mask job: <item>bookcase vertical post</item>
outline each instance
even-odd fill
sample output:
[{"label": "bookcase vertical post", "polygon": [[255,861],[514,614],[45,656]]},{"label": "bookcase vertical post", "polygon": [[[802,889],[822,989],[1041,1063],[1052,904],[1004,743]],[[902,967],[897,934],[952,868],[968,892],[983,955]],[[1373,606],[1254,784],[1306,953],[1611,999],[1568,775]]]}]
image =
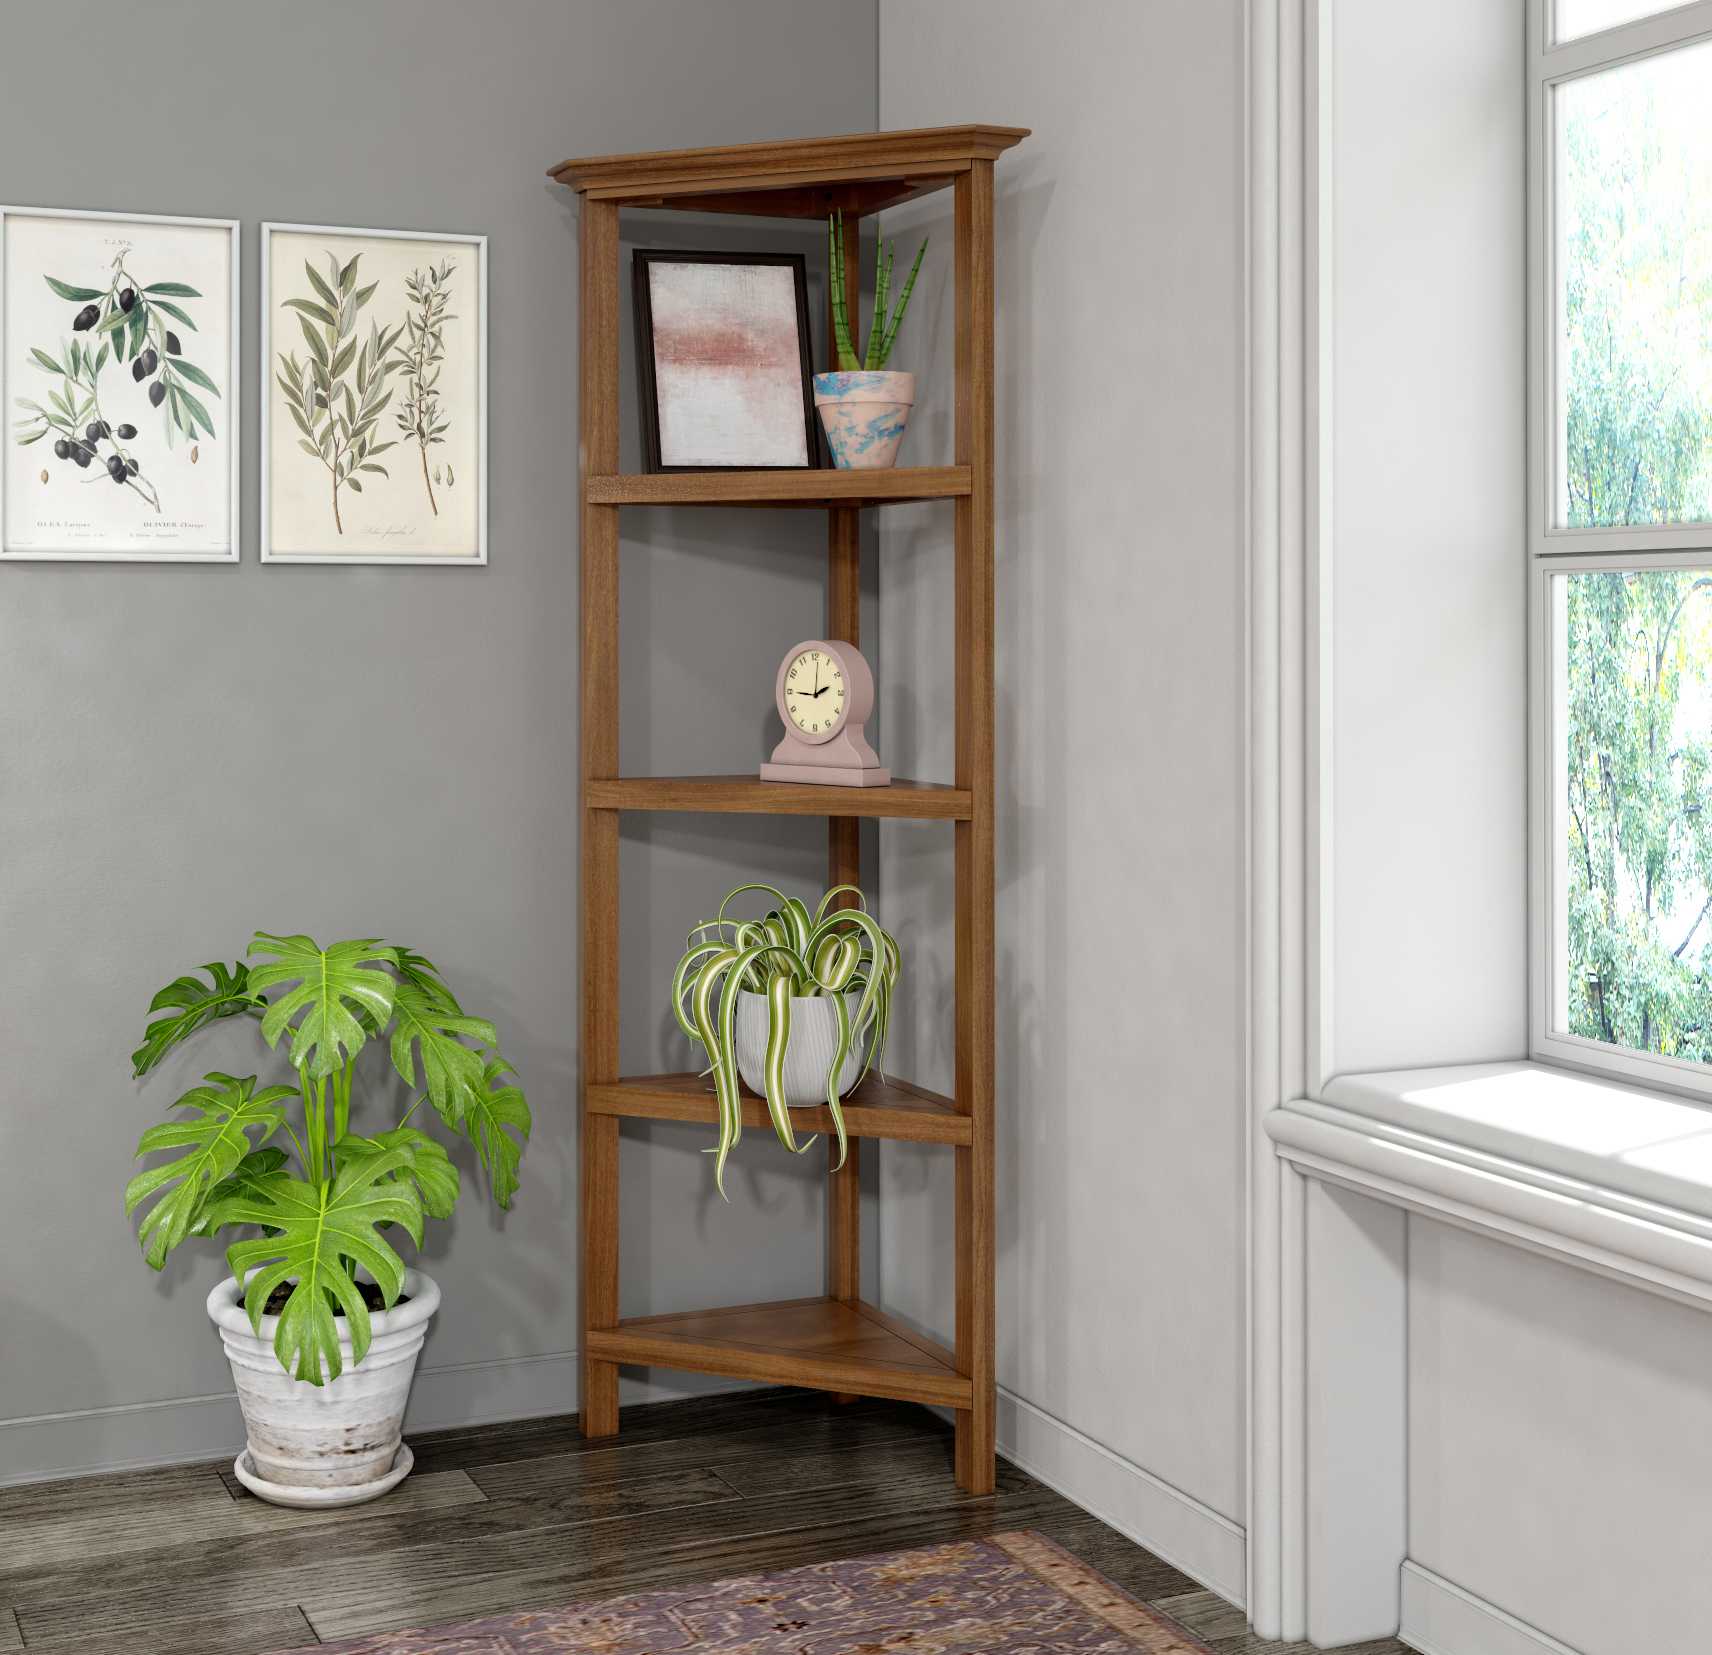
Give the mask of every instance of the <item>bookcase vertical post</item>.
[{"label": "bookcase vertical post", "polygon": [[[850,1137],[845,1164],[839,1168],[836,1137],[828,1138],[829,1167],[827,1197],[827,1296],[853,1304],[861,1298],[860,1235],[860,1139]],[[860,510],[853,506],[834,506],[828,510],[828,568],[826,610],[827,637],[860,646]],[[828,887],[861,883],[859,818],[847,816],[828,817]],[[860,272],[860,218],[854,213],[845,216],[843,233],[845,270]],[[835,365],[830,280],[827,298],[827,350],[829,367]],[[859,302],[860,282],[850,282],[848,304],[854,306]],[[848,1393],[838,1393],[841,1401],[856,1400]]]},{"label": "bookcase vertical post", "polygon": [[582,976],[583,980],[581,1131],[581,1423],[584,1436],[609,1436],[618,1430],[618,1367],[590,1356],[589,1330],[616,1327],[619,1316],[618,1200],[619,1196],[619,1120],[589,1112],[588,1087],[619,1078],[618,966],[618,813],[589,807],[589,780],[618,772],[619,692],[618,660],[619,508],[587,504],[587,475],[617,471],[619,454],[619,209],[613,202],[585,200],[582,206],[579,321],[582,508],[581,605]]},{"label": "bookcase vertical post", "polygon": [[970,1493],[989,1493],[994,1485],[995,1422],[994,1051],[993,626],[993,166],[977,159],[954,184],[955,336],[955,445],[957,462],[971,467],[972,491],[955,502],[955,779],[971,793],[971,817],[955,824],[955,1101],[972,1121],[971,1143],[955,1154],[956,1364],[972,1383],[971,1406],[955,1415],[955,1464],[958,1484]]}]

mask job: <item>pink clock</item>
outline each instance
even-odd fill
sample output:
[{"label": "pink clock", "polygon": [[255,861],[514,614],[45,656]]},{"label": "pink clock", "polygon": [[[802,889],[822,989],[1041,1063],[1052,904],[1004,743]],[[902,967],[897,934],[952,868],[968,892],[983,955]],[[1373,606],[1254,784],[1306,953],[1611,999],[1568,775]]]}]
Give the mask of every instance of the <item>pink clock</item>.
[{"label": "pink clock", "polygon": [[786,735],[760,770],[762,780],[860,787],[888,785],[891,777],[864,736],[864,726],[874,707],[874,681],[868,664],[856,646],[841,641],[807,640],[789,651],[777,671],[776,701]]}]

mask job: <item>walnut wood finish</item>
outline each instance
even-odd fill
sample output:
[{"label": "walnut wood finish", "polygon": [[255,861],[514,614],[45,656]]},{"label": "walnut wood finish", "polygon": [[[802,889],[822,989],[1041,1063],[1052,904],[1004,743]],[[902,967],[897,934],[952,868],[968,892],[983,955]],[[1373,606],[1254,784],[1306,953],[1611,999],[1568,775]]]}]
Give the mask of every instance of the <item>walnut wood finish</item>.
[{"label": "walnut wood finish", "polygon": [[[583,1277],[585,1434],[616,1431],[618,1362],[661,1363],[735,1377],[805,1382],[849,1398],[864,1394],[937,1402],[955,1409],[955,1478],[973,1496],[995,1488],[994,1413],[993,161],[1027,132],[1023,128],[972,126],[568,161],[550,173],[583,193],[583,824],[584,924]],[[865,1085],[849,1106],[853,1151],[844,1168],[828,1172],[826,1298],[798,1304],[618,1322],[618,1119],[628,1116],[712,1121],[712,1102],[688,1076],[620,1080],[617,1074],[617,811],[630,810],[825,815],[831,883],[859,881],[861,818],[913,817],[954,823],[956,908],[954,1100]],[[624,504],[816,504],[828,511],[827,635],[859,643],[861,505],[946,498],[955,508],[956,777],[952,786],[903,781],[872,790],[766,783],[751,777],[619,778],[617,774],[617,513]],[[943,186],[954,189],[955,341],[955,464],[877,472],[797,471],[624,476],[617,469],[617,216],[619,204],[818,218],[842,205],[852,269],[862,214]],[[955,1172],[955,1352],[931,1350],[861,1300],[858,1137],[886,1136],[953,1145]],[[760,1100],[746,1101],[744,1119],[761,1123]]]},{"label": "walnut wood finish", "polygon": [[966,465],[866,471],[816,469],[589,475],[585,483],[585,495],[591,503],[615,505],[714,504],[768,505],[813,508],[871,505],[956,497],[969,493],[973,481]]},{"label": "walnut wood finish", "polygon": [[887,786],[857,789],[815,784],[765,782],[750,776],[593,778],[586,783],[585,799],[590,809],[909,818],[952,821],[970,815],[970,796],[967,790],[943,784],[895,780]]},{"label": "walnut wood finish", "polygon": [[617,1329],[590,1334],[600,1354],[617,1361],[676,1367],[752,1380],[789,1376],[785,1382],[835,1392],[849,1392],[963,1408],[970,1404],[970,1381],[920,1343],[898,1335],[886,1321],[840,1300],[823,1298],[622,1320]]},{"label": "walnut wood finish", "polygon": [[971,1380],[972,1403],[956,1417],[956,1471],[959,1485],[972,1494],[993,1489],[995,1409],[994,1084],[993,501],[993,173],[991,160],[982,160],[957,179],[954,212],[956,299],[956,454],[975,479],[971,494],[955,504],[955,773],[958,786],[969,789],[972,811],[955,828],[955,1098],[972,1125],[971,1143],[955,1151],[956,1356],[958,1371]]},{"label": "walnut wood finish", "polygon": [[[977,161],[988,163],[1028,135],[1027,129],[977,124],[566,160],[549,170],[548,176],[583,193],[586,199],[605,199],[633,207],[666,207],[692,211],[742,211],[761,216],[824,217],[829,200],[851,212],[870,212],[951,183]],[[846,200],[829,193],[851,185],[859,187]]]},{"label": "walnut wood finish", "polygon": [[[827,1234],[826,1289],[829,1298],[851,1306],[861,1301],[860,1185],[861,1143],[846,1114],[848,1140],[844,1164],[839,1164],[836,1134],[827,1135],[828,1174],[826,1218]],[[841,505],[828,510],[826,637],[860,647],[861,519],[856,505]],[[828,889],[861,883],[860,818],[852,814],[828,818]],[[860,272],[860,215],[850,211],[843,220],[843,258],[846,271]],[[828,281],[825,335],[827,367],[834,365],[831,285]],[[847,1405],[857,1400],[855,1392],[840,1392],[835,1399]],[[854,895],[838,898],[839,907],[853,904]],[[850,283],[859,307],[860,280]]]},{"label": "walnut wood finish", "polygon": [[[842,1103],[847,1130],[852,1137],[953,1145],[971,1142],[971,1121],[949,1099],[871,1072]],[[630,1077],[587,1088],[587,1108],[613,1117],[717,1124],[717,1105],[707,1076],[685,1072],[665,1075]],[[832,1134],[830,1113],[823,1107],[792,1109],[793,1126],[799,1134]],[[742,1102],[744,1128],[771,1130],[765,1100],[745,1091]],[[833,1294],[840,1298],[854,1296],[854,1292]]]},{"label": "walnut wood finish", "polygon": [[[618,1319],[618,1121],[587,1109],[587,1087],[618,1078],[618,822],[615,815],[595,808],[590,780],[617,770],[619,702],[618,633],[618,510],[585,502],[582,511],[581,584],[582,971],[581,1248],[581,1305],[585,1328],[612,1326]],[[581,465],[583,473],[616,471],[619,451],[619,285],[618,208],[608,202],[583,203],[579,311]],[[618,1427],[618,1371],[614,1364],[593,1358],[585,1339],[581,1357],[582,1426],[588,1436],[611,1435]]]}]

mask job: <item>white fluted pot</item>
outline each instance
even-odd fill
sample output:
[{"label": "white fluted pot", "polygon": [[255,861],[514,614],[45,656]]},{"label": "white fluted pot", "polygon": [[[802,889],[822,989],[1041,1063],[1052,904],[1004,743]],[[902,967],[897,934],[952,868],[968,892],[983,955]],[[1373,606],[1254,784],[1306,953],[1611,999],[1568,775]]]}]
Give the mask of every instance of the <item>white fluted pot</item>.
[{"label": "white fluted pot", "polygon": [[[296,1379],[282,1367],[273,1348],[279,1317],[262,1316],[259,1333],[252,1330],[238,1282],[229,1276],[210,1293],[206,1309],[219,1331],[232,1371],[247,1431],[249,1461],[259,1482],[284,1490],[331,1491],[372,1487],[386,1479],[400,1453],[402,1421],[417,1360],[441,1296],[437,1283],[419,1270],[406,1269],[401,1293],[409,1301],[371,1315],[372,1342],[360,1363],[354,1363],[345,1318],[338,1318],[343,1369],[339,1377],[318,1387]],[[266,1488],[249,1483],[264,1498],[272,1498]]]},{"label": "white fluted pot", "polygon": [[[784,1066],[784,1095],[788,1105],[802,1107],[827,1103],[828,1077],[837,1048],[837,1025],[831,997],[824,996],[792,997],[790,1035]],[[744,991],[739,994],[735,1024],[735,1053],[741,1079],[753,1091],[764,1096],[769,1023],[769,1001],[765,995]],[[854,1086],[862,1068],[860,1050],[873,1031],[854,1040],[837,1077],[840,1098]],[[862,997],[859,991],[844,995],[852,1026]]]}]

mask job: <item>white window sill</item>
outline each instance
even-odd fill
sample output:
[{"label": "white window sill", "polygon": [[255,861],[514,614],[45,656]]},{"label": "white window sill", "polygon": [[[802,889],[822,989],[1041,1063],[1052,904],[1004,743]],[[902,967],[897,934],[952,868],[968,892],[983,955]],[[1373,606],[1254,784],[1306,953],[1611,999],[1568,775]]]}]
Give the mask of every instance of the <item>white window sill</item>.
[{"label": "white window sill", "polygon": [[1712,1110],[1680,1098],[1526,1062],[1342,1076],[1327,1084],[1321,1100],[1296,1100],[1268,1113],[1265,1126],[1283,1158],[1305,1173],[1704,1307],[1712,1307]]}]

